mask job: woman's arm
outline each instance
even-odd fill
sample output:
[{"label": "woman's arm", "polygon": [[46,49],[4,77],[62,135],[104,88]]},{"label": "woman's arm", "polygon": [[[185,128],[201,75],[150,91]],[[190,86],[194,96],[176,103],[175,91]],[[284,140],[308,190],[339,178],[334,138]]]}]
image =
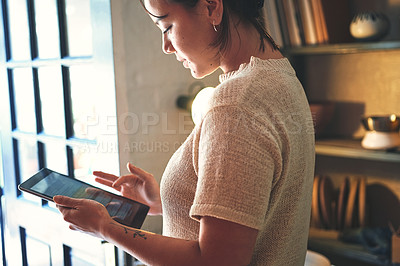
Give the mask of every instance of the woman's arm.
[{"label": "woman's arm", "polygon": [[190,241],[162,236],[126,227],[115,222],[113,222],[106,226],[103,233],[106,240],[118,246],[143,262],[150,265],[227,265],[231,266],[236,265],[249,265],[258,231],[254,229],[223,220],[211,217],[202,217],[200,221],[200,237],[198,241]]},{"label": "woman's arm", "polygon": [[200,219],[200,235],[198,240],[194,241],[172,238],[155,234],[141,230],[128,227],[120,224],[113,220],[108,214],[104,206],[94,201],[88,200],[76,199],[60,196],[56,196],[54,199],[63,215],[65,220],[70,223],[70,228],[74,230],[78,230],[101,238],[121,248],[148,265],[248,265],[251,259],[258,231],[255,229],[220,219],[206,216]]}]

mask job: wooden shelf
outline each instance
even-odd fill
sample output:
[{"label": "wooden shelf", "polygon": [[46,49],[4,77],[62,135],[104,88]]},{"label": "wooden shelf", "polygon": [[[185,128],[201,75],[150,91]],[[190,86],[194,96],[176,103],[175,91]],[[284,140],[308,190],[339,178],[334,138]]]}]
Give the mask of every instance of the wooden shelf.
[{"label": "wooden shelf", "polygon": [[343,157],[348,158],[369,160],[389,162],[400,162],[400,152],[398,149],[389,151],[371,150],[366,149],[362,148],[361,144],[361,140],[349,139],[326,139],[322,140],[316,140],[315,150],[317,155],[323,155],[337,157]]},{"label": "wooden shelf", "polygon": [[299,55],[313,55],[336,54],[343,54],[356,53],[376,51],[380,51],[400,49],[400,41],[387,41],[385,42],[360,42],[356,43],[336,44],[329,44],[310,46],[305,46],[289,48],[283,48],[282,51],[284,55],[289,57]]}]

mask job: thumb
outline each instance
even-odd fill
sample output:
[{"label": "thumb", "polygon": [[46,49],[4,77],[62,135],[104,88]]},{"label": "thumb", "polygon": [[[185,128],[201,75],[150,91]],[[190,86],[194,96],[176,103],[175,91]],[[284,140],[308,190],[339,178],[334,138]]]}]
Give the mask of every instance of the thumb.
[{"label": "thumb", "polygon": [[127,165],[128,171],[137,176],[144,181],[150,177],[151,176],[152,176],[151,174],[138,167],[137,167],[132,164],[128,162]]},{"label": "thumb", "polygon": [[70,207],[72,208],[78,204],[79,200],[80,199],[76,199],[65,196],[59,195],[57,195],[53,197],[53,201],[58,205],[60,205],[66,207]]},{"label": "thumb", "polygon": [[135,170],[135,168],[129,161],[126,166],[127,166],[128,171],[133,174],[134,174]]}]

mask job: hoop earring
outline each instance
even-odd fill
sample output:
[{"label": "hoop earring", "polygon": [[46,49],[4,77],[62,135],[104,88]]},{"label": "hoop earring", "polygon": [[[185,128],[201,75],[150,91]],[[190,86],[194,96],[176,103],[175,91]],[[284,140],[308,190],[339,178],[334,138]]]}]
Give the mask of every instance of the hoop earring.
[{"label": "hoop earring", "polygon": [[214,20],[212,26],[213,24],[213,28],[215,32],[218,32],[218,29],[216,27],[215,22]]}]

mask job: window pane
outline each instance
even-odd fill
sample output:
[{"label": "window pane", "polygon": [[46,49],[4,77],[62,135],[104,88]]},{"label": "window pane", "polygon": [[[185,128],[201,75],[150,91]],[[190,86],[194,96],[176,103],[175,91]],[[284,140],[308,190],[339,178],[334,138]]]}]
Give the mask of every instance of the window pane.
[{"label": "window pane", "polygon": [[10,37],[11,57],[15,60],[31,60],[30,47],[30,39],[28,19],[26,0],[9,0],[8,3],[9,24],[10,30]]},{"label": "window pane", "polygon": [[61,136],[61,137],[65,136],[65,126],[64,103],[63,88],[62,79],[61,68],[57,67],[40,67],[38,70],[39,83],[40,97],[41,101],[43,129],[46,134],[50,135]]},{"label": "window pane", "polygon": [[[119,170],[118,151],[118,142],[101,142],[94,144],[88,144],[76,146],[72,148],[73,156],[74,173],[74,177],[87,183],[91,184],[95,186],[99,186],[99,184],[94,181],[93,171],[103,171],[108,173],[117,174]],[[103,186],[103,188],[112,192],[115,192],[114,189]]]},{"label": "window pane", "polygon": [[89,151],[89,147],[75,147],[74,149],[73,147],[74,172],[74,176],[79,179],[79,178],[83,178],[88,175],[91,175],[94,169],[91,168],[92,165],[94,161],[94,157]]},{"label": "window pane", "polygon": [[[21,183],[28,179],[33,175],[39,170],[38,155],[38,150],[36,141],[28,140],[25,139],[17,141],[18,148],[18,152],[20,179]],[[23,196],[28,199],[39,203],[42,201],[37,197],[24,192],[23,191]]]},{"label": "window pane", "polygon": [[99,119],[96,104],[96,89],[93,85],[92,81],[94,77],[93,68],[90,66],[74,66],[69,68],[71,89],[72,110],[73,116],[73,128],[75,137],[84,139],[95,140],[99,133],[98,132],[99,127],[98,125]]},{"label": "window pane", "polygon": [[45,163],[46,167],[50,169],[66,175],[68,175],[67,158],[67,154],[65,145],[57,143],[53,142],[55,143],[49,143],[45,144]]},{"label": "window pane", "polygon": [[0,188],[3,188],[4,187],[4,183],[3,162],[2,154],[3,154],[2,146],[1,142],[2,140],[1,131],[0,133]]},{"label": "window pane", "polygon": [[[67,157],[66,146],[63,144],[53,142],[49,143],[46,143],[44,147],[45,151],[45,166],[50,169],[60,173],[63,174],[68,175]],[[47,202],[48,206],[53,207],[51,208],[56,208],[56,204],[52,202],[48,201],[50,202]]]},{"label": "window pane", "polygon": [[51,265],[51,263],[50,258],[51,260],[50,251],[50,246],[43,242],[27,235],[26,240],[26,247],[27,255],[26,253],[28,264],[29,265]]},{"label": "window pane", "polygon": [[92,54],[92,32],[91,19],[90,4],[90,0],[66,0],[65,4],[66,8],[66,14],[67,30],[68,42],[69,56],[88,56]]},{"label": "window pane", "polygon": [[[81,251],[77,249],[71,249],[70,255],[71,257],[71,265],[78,266],[95,266],[99,264],[98,258],[96,258],[92,256],[87,251]],[[89,246],[88,249],[90,248]]]},{"label": "window pane", "polygon": [[[88,145],[86,146],[78,147],[73,147],[73,152],[74,174],[75,178],[79,179],[87,183],[91,184],[95,186],[98,185],[94,180],[93,176],[92,174],[94,170],[99,170],[97,169],[93,169],[93,167],[96,163],[97,158],[95,153],[92,152],[90,147]],[[107,162],[102,162],[105,163]]]},{"label": "window pane", "polygon": [[13,79],[14,89],[16,117],[17,124],[17,128],[22,131],[36,133],[36,124],[35,107],[34,94],[33,83],[32,68],[15,68],[13,71]]},{"label": "window pane", "polygon": [[60,55],[59,30],[58,23],[58,13],[57,9],[56,0],[35,0],[35,14],[36,30],[38,46],[38,52],[40,58],[58,58]]}]

